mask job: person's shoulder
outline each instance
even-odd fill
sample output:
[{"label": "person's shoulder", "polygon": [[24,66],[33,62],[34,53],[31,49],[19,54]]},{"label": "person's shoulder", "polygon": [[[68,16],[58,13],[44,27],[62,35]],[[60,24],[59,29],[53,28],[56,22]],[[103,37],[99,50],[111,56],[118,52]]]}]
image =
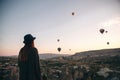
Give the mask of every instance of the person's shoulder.
[{"label": "person's shoulder", "polygon": [[[38,52],[37,48],[33,47],[32,48],[32,55],[34,56],[38,55]],[[34,54],[33,55],[33,53],[34,53]]]},{"label": "person's shoulder", "polygon": [[37,52],[38,52],[37,48],[33,47],[32,46],[32,51]]},{"label": "person's shoulder", "polygon": [[21,51],[25,48],[23,47],[19,50]]},{"label": "person's shoulder", "polygon": [[37,50],[37,48],[36,47],[32,47],[32,50]]},{"label": "person's shoulder", "polygon": [[27,47],[24,46],[19,50],[23,50]]}]

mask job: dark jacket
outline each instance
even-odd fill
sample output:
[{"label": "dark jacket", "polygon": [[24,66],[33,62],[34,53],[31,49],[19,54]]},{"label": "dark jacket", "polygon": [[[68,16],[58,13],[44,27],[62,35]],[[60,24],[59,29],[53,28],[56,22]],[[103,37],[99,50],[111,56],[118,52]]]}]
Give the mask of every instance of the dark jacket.
[{"label": "dark jacket", "polygon": [[40,69],[39,58],[37,49],[33,47],[25,46],[22,48],[21,49],[19,53],[18,59],[19,73],[19,80],[41,80],[41,74]]}]

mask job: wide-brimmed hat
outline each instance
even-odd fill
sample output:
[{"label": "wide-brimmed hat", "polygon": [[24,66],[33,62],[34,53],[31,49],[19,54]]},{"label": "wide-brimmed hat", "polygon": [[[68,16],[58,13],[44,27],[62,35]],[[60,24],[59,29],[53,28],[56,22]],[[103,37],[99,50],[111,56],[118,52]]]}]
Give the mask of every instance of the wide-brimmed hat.
[{"label": "wide-brimmed hat", "polygon": [[28,34],[24,36],[24,40],[23,43],[29,43],[33,41],[33,40],[37,38],[35,37],[34,37],[30,34]]}]

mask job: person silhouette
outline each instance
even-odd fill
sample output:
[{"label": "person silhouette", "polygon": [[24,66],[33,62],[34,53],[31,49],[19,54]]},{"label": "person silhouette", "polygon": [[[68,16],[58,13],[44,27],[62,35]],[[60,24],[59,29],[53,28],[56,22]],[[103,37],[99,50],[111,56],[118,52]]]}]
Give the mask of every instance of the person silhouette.
[{"label": "person silhouette", "polygon": [[24,36],[24,40],[23,43],[25,44],[24,47],[21,48],[19,52],[18,59],[19,74],[19,80],[41,80],[41,72],[40,68],[39,57],[37,48],[34,47],[34,40],[37,39],[30,34],[28,34]]}]

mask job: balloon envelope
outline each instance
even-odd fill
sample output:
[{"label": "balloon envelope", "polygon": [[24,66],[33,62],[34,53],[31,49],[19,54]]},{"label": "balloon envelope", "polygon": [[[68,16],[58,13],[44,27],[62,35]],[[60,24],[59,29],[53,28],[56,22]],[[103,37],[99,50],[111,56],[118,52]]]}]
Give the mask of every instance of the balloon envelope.
[{"label": "balloon envelope", "polygon": [[71,49],[68,50],[71,51]]},{"label": "balloon envelope", "polygon": [[107,33],[108,33],[108,31],[104,31]]},{"label": "balloon envelope", "polygon": [[60,40],[61,39],[57,39],[58,43]]},{"label": "balloon envelope", "polygon": [[107,46],[108,45],[111,43],[107,42]]},{"label": "balloon envelope", "polygon": [[76,13],[72,12],[72,16],[73,15]]},{"label": "balloon envelope", "polygon": [[101,34],[103,34],[105,30],[103,29],[101,29],[99,30]]},{"label": "balloon envelope", "polygon": [[60,52],[61,50],[60,46],[59,48],[56,49]]}]

